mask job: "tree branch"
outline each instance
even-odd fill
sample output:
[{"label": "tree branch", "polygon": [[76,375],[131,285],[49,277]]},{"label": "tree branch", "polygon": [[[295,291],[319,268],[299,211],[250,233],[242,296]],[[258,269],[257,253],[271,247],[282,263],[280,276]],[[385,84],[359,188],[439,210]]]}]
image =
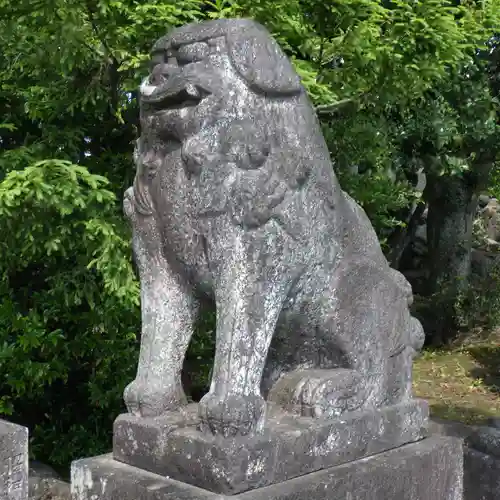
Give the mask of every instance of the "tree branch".
[{"label": "tree branch", "polygon": [[89,1],[86,1],[88,17],[93,31],[96,37],[100,42],[106,51],[106,55],[111,59],[110,64],[114,64],[118,66],[121,64],[115,57],[112,53],[111,49],[104,38],[102,37],[96,24],[93,11]]},{"label": "tree branch", "polygon": [[354,106],[358,106],[358,101],[352,98],[348,98],[342,100],[335,103],[324,105],[319,105],[315,107],[316,113],[320,116],[327,116],[336,114],[349,106],[349,105]]}]

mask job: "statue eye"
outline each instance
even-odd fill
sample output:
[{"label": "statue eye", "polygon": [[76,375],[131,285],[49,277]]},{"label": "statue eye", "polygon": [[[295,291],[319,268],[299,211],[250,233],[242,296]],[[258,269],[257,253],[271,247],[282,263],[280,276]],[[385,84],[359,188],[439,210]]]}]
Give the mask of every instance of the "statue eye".
[{"label": "statue eye", "polygon": [[180,46],[177,52],[177,59],[180,64],[188,64],[190,63],[204,60],[209,54],[209,48],[206,42],[197,42],[192,44]]}]

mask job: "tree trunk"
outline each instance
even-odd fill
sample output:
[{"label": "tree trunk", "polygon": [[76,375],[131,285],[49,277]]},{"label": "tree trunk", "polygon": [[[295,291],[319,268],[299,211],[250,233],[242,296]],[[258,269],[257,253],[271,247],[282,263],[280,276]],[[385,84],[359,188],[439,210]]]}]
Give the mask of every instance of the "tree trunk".
[{"label": "tree trunk", "polygon": [[477,208],[478,194],[488,177],[489,169],[479,167],[473,172],[467,172],[461,175],[430,176],[424,195],[429,205],[427,224],[429,267],[429,279],[427,285],[428,296],[434,296],[433,305],[434,313],[429,316],[431,324],[424,325],[433,344],[440,344],[450,341],[457,332],[458,327],[455,308],[459,295],[467,286],[470,273],[473,223]]},{"label": "tree trunk", "polygon": [[[397,228],[388,239],[388,243],[390,250],[387,257],[392,268],[399,269],[402,257],[408,246],[414,238],[422,216],[426,208],[425,204],[415,201],[412,205],[401,218],[404,219],[405,226]],[[427,176],[424,172],[423,167],[413,174],[415,176],[416,184],[413,188],[422,195],[427,184]]]},{"label": "tree trunk", "polygon": [[399,269],[400,267],[402,257],[405,251],[414,238],[421,218],[425,210],[426,206],[425,204],[418,204],[410,217],[407,226],[396,229],[395,231],[388,240],[388,243],[390,250],[387,257],[390,265],[395,269]]}]

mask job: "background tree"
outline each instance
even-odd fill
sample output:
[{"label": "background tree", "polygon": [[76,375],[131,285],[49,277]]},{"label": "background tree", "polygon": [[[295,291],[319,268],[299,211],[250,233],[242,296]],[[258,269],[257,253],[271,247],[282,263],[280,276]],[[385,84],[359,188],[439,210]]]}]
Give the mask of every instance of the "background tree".
[{"label": "background tree", "polygon": [[428,205],[427,227],[429,252],[428,257],[429,274],[425,294],[440,297],[440,314],[431,316],[434,320],[426,324],[426,330],[435,343],[441,343],[452,337],[457,330],[457,315],[456,308],[460,295],[467,287],[470,271],[474,216],[476,215],[479,195],[487,189],[490,175],[500,152],[500,119],[499,94],[493,83],[491,56],[496,49],[493,38],[484,50],[478,51],[471,60],[455,71],[450,73],[450,78],[425,95],[419,106],[408,110],[406,131],[403,142],[403,149],[411,156],[411,160],[420,162],[427,174],[427,185],[423,196]]}]

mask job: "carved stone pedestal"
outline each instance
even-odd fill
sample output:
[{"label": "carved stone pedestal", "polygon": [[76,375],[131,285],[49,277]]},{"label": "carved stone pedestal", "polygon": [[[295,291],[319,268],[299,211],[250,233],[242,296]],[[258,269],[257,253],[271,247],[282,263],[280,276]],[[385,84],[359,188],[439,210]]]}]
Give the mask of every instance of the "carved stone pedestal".
[{"label": "carved stone pedestal", "polygon": [[113,454],[74,462],[72,470],[72,486],[75,500],[141,500],[222,499],[231,497],[237,499],[300,499],[421,500],[462,500],[462,455],[460,442],[447,438],[425,438],[428,409],[425,401],[413,400],[407,403],[370,411],[349,413],[337,419],[312,418],[295,416],[271,405],[263,433],[252,437],[224,438],[199,432],[196,405],[157,418],[139,418],[126,414],[115,421]]},{"label": "carved stone pedestal", "polygon": [[[72,489],[75,500],[221,500],[232,498],[236,500],[427,500],[462,500],[463,491],[462,480],[462,444],[454,438],[434,436],[402,447],[295,478],[231,496],[218,494],[189,484],[165,477],[116,461],[111,454],[74,462],[72,468]],[[301,460],[296,455],[293,460]]]},{"label": "carved stone pedestal", "polygon": [[200,432],[196,404],[189,406],[183,410],[155,418],[140,418],[122,414],[114,423],[114,459],[133,466],[221,494],[231,495],[281,482],[316,471],[355,460],[420,440],[425,436],[428,410],[426,401],[414,400],[409,403],[388,407],[373,411],[347,413],[342,418],[329,419],[300,417],[284,412],[278,407],[270,405],[264,431],[254,437],[223,438]]}]

